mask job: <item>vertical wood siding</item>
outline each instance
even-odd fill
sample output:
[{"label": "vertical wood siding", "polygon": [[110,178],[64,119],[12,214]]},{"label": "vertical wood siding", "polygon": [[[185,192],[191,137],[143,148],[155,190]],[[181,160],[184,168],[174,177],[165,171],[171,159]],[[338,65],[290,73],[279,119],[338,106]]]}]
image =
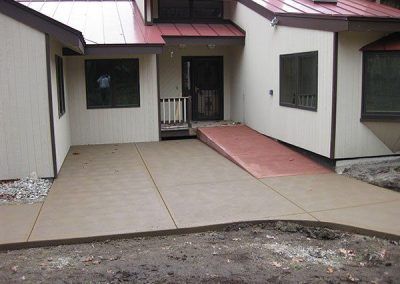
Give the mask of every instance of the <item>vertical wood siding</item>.
[{"label": "vertical wood siding", "polygon": [[[213,50],[205,46],[186,46],[185,48],[181,48],[178,46],[167,46],[164,50],[163,54],[161,54],[159,58],[160,74],[160,98],[177,97],[182,97],[182,56],[222,56],[224,65],[223,67],[224,75],[224,119],[230,119],[230,87],[231,65],[232,59],[230,55],[230,47],[224,46],[216,46]],[[173,52],[173,56],[171,58],[171,52]]]},{"label": "vertical wood siding", "polygon": [[[70,113],[71,139],[72,145],[119,143],[155,141],[159,140],[159,133],[157,87],[157,78],[156,55],[130,56],[139,59],[140,77],[140,107],[136,108],[92,109],[86,109],[86,100],[85,73],[84,58],[80,57],[69,57],[67,63],[67,79]],[[93,59],[93,57],[88,57],[85,59]]]},{"label": "vertical wood siding", "polygon": [[[308,150],[327,157],[330,156],[331,125],[333,58],[333,44],[334,34],[330,32],[318,31],[280,26],[272,28],[269,21],[241,4],[237,3],[231,7],[230,12],[233,21],[246,31],[246,41],[244,49],[234,49],[231,86],[231,119],[243,121],[252,128],[264,134]],[[279,55],[303,52],[318,51],[318,111],[316,112],[285,107],[279,105]],[[274,96],[269,95],[269,90],[273,90]]]},{"label": "vertical wood siding", "polygon": [[56,149],[57,171],[59,171],[66,156],[69,150],[71,144],[70,121],[68,97],[68,91],[66,79],[67,76],[66,71],[66,62],[68,59],[67,57],[63,57],[64,72],[65,98],[65,104],[66,110],[63,116],[59,118],[58,107],[58,102],[57,83],[56,72],[55,55],[62,57],[62,46],[56,40],[51,40],[50,45],[51,45],[50,58],[51,81],[52,85],[53,110],[54,128],[54,132]]},{"label": "vertical wood siding", "polygon": [[0,180],[17,178],[25,176],[35,170],[40,177],[53,177],[48,104],[45,35],[6,16],[0,13],[0,137]]},{"label": "vertical wood siding", "polygon": [[337,104],[336,150],[335,151],[335,158],[349,158],[356,157],[386,155],[393,154],[366,125],[360,122],[361,114],[362,86],[362,52],[358,50],[365,45],[379,38],[384,36],[384,34],[370,32],[366,33],[348,32],[339,33],[338,64],[338,81]]}]

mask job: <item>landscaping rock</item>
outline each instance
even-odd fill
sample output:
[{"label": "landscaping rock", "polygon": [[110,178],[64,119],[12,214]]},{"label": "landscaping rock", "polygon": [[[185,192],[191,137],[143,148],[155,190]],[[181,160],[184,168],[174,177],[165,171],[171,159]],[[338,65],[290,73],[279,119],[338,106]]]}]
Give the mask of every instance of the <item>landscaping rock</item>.
[{"label": "landscaping rock", "polygon": [[19,204],[28,203],[30,204],[43,201],[47,195],[52,183],[49,179],[41,179],[37,177],[36,173],[32,173],[29,177],[22,178],[22,179],[10,182],[6,182],[0,183],[0,204]]}]

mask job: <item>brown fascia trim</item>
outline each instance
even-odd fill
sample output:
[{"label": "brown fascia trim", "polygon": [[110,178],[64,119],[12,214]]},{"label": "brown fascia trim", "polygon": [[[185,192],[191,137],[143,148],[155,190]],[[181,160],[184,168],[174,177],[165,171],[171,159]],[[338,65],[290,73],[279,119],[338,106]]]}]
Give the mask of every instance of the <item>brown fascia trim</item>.
[{"label": "brown fascia trim", "polygon": [[46,54],[46,60],[47,80],[48,94],[49,114],[50,132],[51,144],[52,158],[53,168],[53,172],[54,178],[56,178],[58,173],[57,170],[56,146],[55,141],[54,123],[53,106],[52,90],[51,75],[51,56],[50,37],[47,33],[45,36]]},{"label": "brown fascia trim", "polygon": [[164,41],[165,40],[166,44],[175,45],[179,44],[198,45],[205,45],[209,44],[222,45],[245,45],[245,37],[243,36],[235,36],[231,37],[227,36],[225,37],[213,36],[209,37],[197,36],[163,36]]},{"label": "brown fascia trim", "polygon": [[275,13],[257,3],[252,0],[236,0],[240,3],[267,19],[272,20],[275,16],[278,21],[278,25],[301,28],[334,32],[349,31],[381,31],[392,32],[400,30],[400,18],[369,17],[345,16],[316,15],[310,14],[282,13]]},{"label": "brown fascia trim", "polygon": [[19,3],[12,0],[0,0],[0,12],[18,21],[42,32],[49,35],[54,37],[64,44],[68,45],[76,51],[82,54],[84,53],[85,43],[83,36],[81,32],[59,22]]},{"label": "brown fascia trim", "polygon": [[163,48],[164,44],[124,44],[102,44],[100,45],[86,45],[85,51],[85,55],[119,55],[140,54],[160,54],[163,52]]},{"label": "brown fascia trim", "polygon": [[332,88],[332,97],[331,130],[330,153],[330,159],[335,159],[336,136],[336,132],[337,110],[337,84],[338,62],[338,36],[339,36],[338,32],[334,32],[333,45],[333,65]]},{"label": "brown fascia trim", "polygon": [[156,54],[156,62],[157,86],[157,94],[158,118],[158,122],[159,132],[158,130],[159,136],[159,140],[160,142],[162,138],[161,135],[161,115],[160,98],[160,78],[159,61],[159,54]]}]

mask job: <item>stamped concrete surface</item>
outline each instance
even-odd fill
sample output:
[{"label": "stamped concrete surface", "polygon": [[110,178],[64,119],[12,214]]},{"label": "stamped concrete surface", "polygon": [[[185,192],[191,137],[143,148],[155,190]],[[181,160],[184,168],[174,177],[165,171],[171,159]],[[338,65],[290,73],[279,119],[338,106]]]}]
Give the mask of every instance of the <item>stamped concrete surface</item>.
[{"label": "stamped concrete surface", "polygon": [[72,147],[59,175],[54,184],[44,204],[29,241],[34,241],[52,239],[64,239],[139,232],[157,230],[172,229],[176,228],[164,205],[162,200],[134,144],[123,144],[119,145],[107,145],[76,147]]},{"label": "stamped concrete surface", "polygon": [[25,242],[27,241],[40,210],[42,203],[37,203],[33,204],[9,205],[0,205],[0,244],[4,244],[21,242]]},{"label": "stamped concrete surface", "polygon": [[345,177],[334,174],[319,174],[296,176],[285,176],[257,179],[200,141],[191,139],[148,143],[86,146],[72,147],[63,165],[59,176],[55,181],[43,206],[37,205],[0,206],[0,243],[66,239],[174,229],[252,220],[308,220],[332,222],[400,235],[400,194]]}]

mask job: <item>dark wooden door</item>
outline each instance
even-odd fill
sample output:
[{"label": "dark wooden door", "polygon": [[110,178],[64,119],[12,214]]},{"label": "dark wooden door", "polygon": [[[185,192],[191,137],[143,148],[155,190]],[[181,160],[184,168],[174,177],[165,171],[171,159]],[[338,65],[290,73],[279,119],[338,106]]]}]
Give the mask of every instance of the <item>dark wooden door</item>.
[{"label": "dark wooden door", "polygon": [[223,120],[223,58],[219,56],[211,57],[187,57],[183,58],[183,87],[184,95],[190,95],[192,98],[192,116],[194,121],[209,120]]}]

